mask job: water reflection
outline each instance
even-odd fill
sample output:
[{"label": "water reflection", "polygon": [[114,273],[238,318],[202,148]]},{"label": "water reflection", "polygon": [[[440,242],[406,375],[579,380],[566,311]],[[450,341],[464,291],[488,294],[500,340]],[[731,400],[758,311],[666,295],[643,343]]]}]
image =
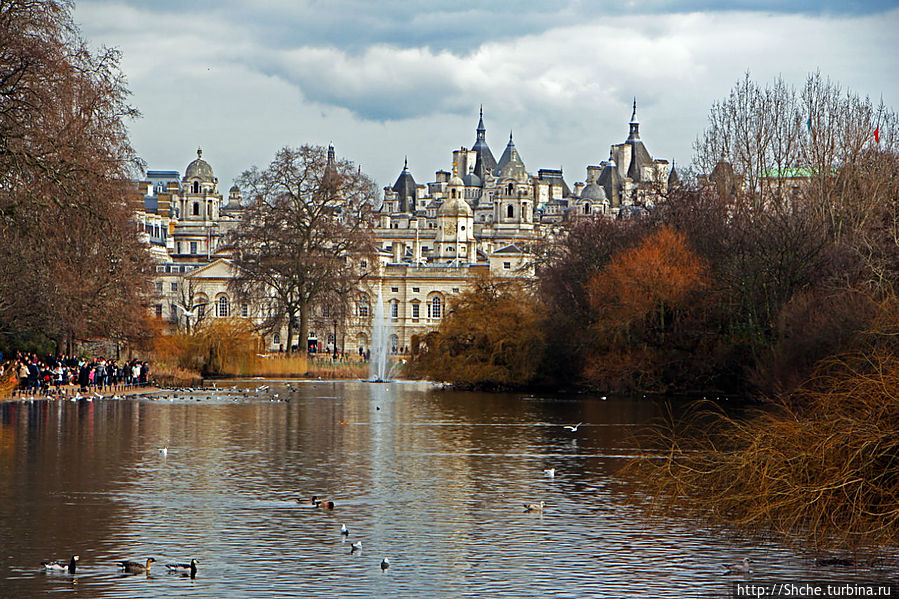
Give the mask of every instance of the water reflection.
[{"label": "water reflection", "polygon": [[[632,432],[658,413],[656,404],[643,401],[441,392],[424,385],[316,382],[256,391],[256,383],[245,383],[240,390],[185,394],[160,400],[19,403],[0,406],[0,597],[43,597],[49,592],[89,597],[307,597],[312,594],[393,597],[514,597],[729,596],[732,577],[722,576],[721,564],[749,556],[766,573],[783,578],[825,578],[846,574],[820,570],[788,548],[698,526],[687,518],[648,516],[643,497],[616,473],[633,451]],[[66,558],[76,552],[82,557],[76,575],[48,575],[39,568],[41,560]],[[193,557],[201,560],[196,580],[165,572],[164,563],[188,563]],[[116,561],[157,559],[149,574],[121,574]],[[309,501],[313,494],[336,502],[334,511],[315,508]],[[546,501],[545,512],[524,512],[524,503]],[[562,425],[585,422],[574,434]],[[383,573],[379,563],[388,556],[391,568]],[[362,550],[350,552],[350,544],[362,541]],[[345,522],[350,535],[339,534]]]}]

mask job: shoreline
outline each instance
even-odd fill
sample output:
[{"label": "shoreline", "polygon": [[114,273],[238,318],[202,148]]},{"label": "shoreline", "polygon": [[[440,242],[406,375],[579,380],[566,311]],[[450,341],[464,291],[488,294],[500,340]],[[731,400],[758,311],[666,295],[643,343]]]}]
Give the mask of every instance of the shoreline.
[{"label": "shoreline", "polygon": [[93,389],[81,394],[77,386],[69,385],[63,388],[61,393],[34,394],[18,392],[14,392],[12,396],[0,397],[0,404],[7,403],[46,400],[73,400],[78,397],[83,400],[96,398],[109,399],[117,396],[121,398],[132,396],[139,396],[148,395],[162,391],[162,387],[151,385],[126,389],[106,390],[102,392]]}]

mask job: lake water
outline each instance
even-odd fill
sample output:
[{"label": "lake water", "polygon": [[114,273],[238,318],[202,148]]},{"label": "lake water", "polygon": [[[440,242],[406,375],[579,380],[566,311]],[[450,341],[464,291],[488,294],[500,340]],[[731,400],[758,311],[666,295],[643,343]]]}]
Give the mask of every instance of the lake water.
[{"label": "lake water", "polygon": [[[40,401],[0,405],[0,596],[21,599],[52,596],[136,598],[177,597],[568,597],[729,597],[735,580],[881,580],[895,574],[895,563],[883,562],[873,570],[816,567],[811,558],[778,543],[746,538],[681,517],[651,513],[642,494],[618,471],[634,452],[633,433],[659,413],[660,405],[646,400],[449,392],[418,383],[305,382],[277,383],[257,391],[257,381],[240,383],[241,391],[162,393],[160,397],[86,402]],[[39,562],[78,553],[81,559],[76,575],[45,573]],[[121,559],[142,560],[152,555],[157,561],[149,575],[122,575],[114,564]],[[721,564],[751,557],[756,577],[723,576]],[[164,563],[201,560],[196,579],[167,574]],[[334,511],[312,507],[312,494],[335,500]],[[544,513],[524,512],[523,503],[545,501]],[[351,543],[362,540],[362,550],[351,553]],[[341,523],[351,531],[347,540],[340,535]],[[385,556],[391,564],[385,573],[379,566]],[[583,422],[576,433],[562,427]]]}]

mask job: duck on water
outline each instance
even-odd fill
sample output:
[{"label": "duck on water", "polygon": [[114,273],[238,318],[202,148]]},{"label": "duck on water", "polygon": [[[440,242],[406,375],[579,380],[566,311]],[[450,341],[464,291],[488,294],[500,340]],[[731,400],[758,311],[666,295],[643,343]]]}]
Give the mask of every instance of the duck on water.
[{"label": "duck on water", "polygon": [[145,563],[133,561],[122,561],[118,562],[119,568],[124,572],[133,574],[145,572],[150,572],[151,564],[156,561],[153,557],[148,557]]},{"label": "duck on water", "polygon": [[75,574],[76,570],[76,564],[80,558],[78,555],[73,555],[69,561],[58,560],[52,561],[42,561],[41,564],[46,570],[51,571],[64,572],[66,571],[71,574]]},{"label": "duck on water", "polygon": [[165,566],[170,573],[177,573],[186,576],[190,575],[190,578],[195,578],[197,573],[197,565],[200,561],[194,557],[188,565],[183,563],[177,564],[166,564]]}]

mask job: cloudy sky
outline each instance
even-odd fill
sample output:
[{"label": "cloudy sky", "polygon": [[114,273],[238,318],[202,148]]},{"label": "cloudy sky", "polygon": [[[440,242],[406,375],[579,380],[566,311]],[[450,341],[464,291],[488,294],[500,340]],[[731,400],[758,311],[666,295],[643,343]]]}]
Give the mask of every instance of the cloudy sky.
[{"label": "cloudy sky", "polygon": [[418,183],[431,181],[436,170],[452,168],[451,149],[474,144],[479,105],[484,106],[488,142],[498,159],[511,133],[529,171],[563,167],[569,184],[584,179],[586,166],[607,159],[610,145],[626,139],[632,100],[636,95],[642,136],[653,156],[689,164],[693,141],[704,126],[712,102],[725,96],[747,69],[757,81],[766,82],[779,74],[799,87],[808,73],[817,70],[855,91],[899,108],[899,4],[894,0],[733,0],[555,1],[311,0],[76,0],[75,18],[90,43],[120,48],[134,104],[144,115],[131,126],[133,144],[152,170],[183,170],[200,145],[225,191],[246,167],[267,165],[279,147],[290,145],[334,143],[338,154],[362,165],[380,186],[392,185],[406,157]]}]

